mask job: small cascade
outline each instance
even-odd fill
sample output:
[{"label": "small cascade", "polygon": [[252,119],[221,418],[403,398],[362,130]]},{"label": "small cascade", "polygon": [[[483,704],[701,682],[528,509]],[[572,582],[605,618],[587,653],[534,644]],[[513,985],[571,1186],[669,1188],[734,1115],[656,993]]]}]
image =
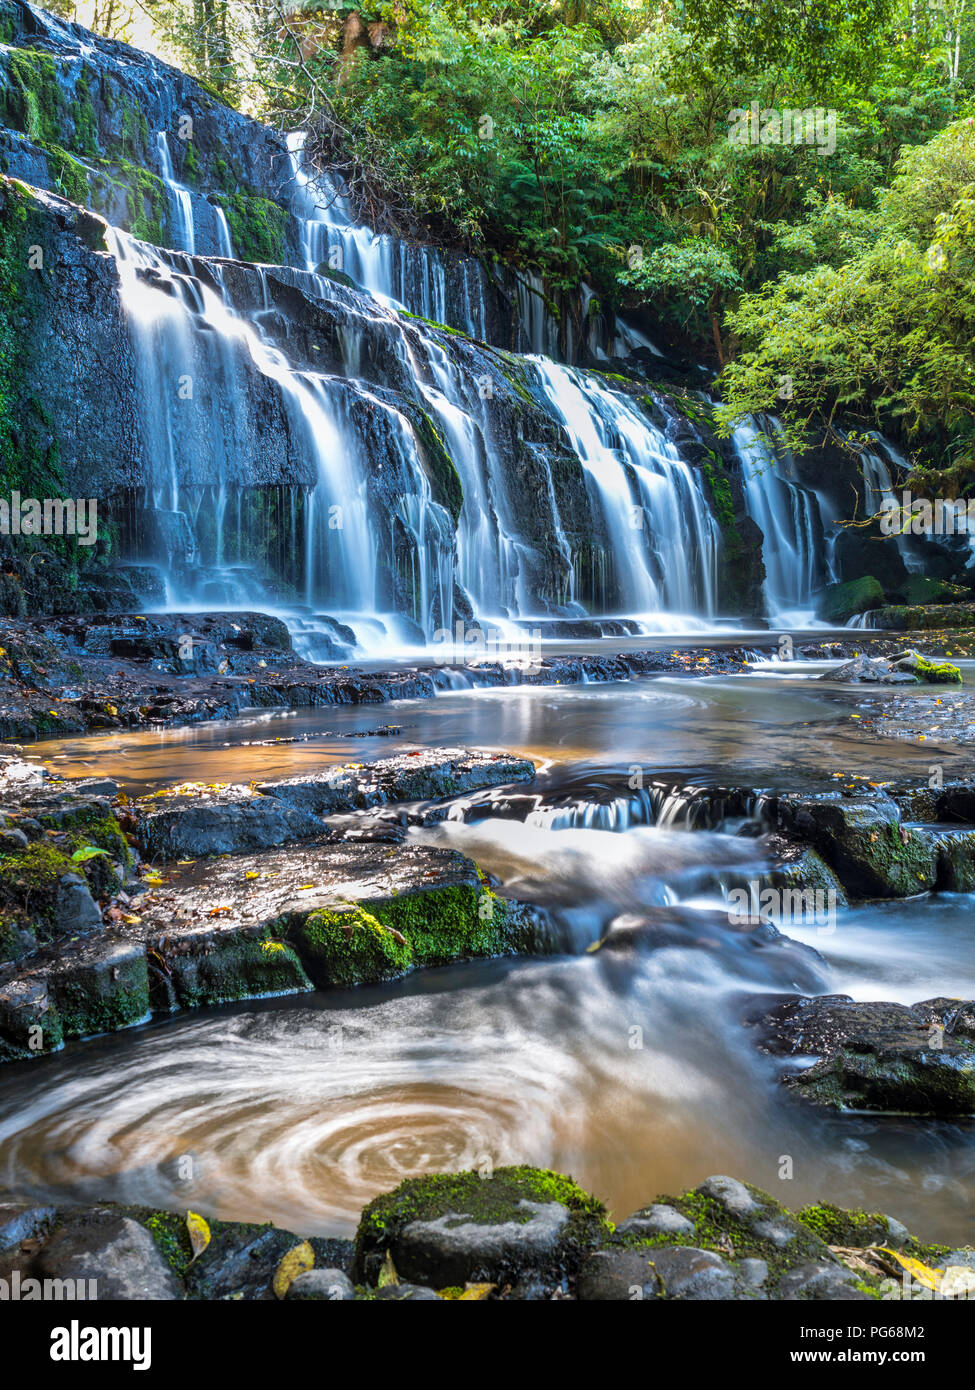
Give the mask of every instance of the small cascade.
[{"label": "small cascade", "polygon": [[297,131],[287,137],[294,189],[292,203],[302,229],[302,250],[307,271],[317,272],[321,266],[346,275],[386,307],[409,312],[438,323],[449,324],[483,340],[486,328],[485,275],[479,264],[464,257],[458,271],[460,282],[456,298],[459,322],[452,323],[448,300],[448,278],[444,253],[435,248],[412,244],[357,223],[348,199],[330,175],[309,170],[304,154],[305,134]]},{"label": "small cascade", "polygon": [[587,484],[605,527],[607,545],[601,611],[635,615],[656,630],[690,626],[715,612],[717,563],[721,537],[696,472],[680,458],[675,447],[626,396],[612,392],[587,373],[539,358],[532,359],[543,397],[564,428],[585,471]]},{"label": "small cascade", "polygon": [[234,259],[234,251],[229,227],[224,210],[216,203],[211,204],[217,233],[218,254],[227,259]]},{"label": "small cascade", "polygon": [[[813,598],[827,580],[824,563],[826,545],[820,499],[795,481],[791,456],[749,419],[740,424],[733,433],[733,444],[740,460],[747,510],[763,534],[763,557],[766,574],[764,590],[767,616],[776,624],[799,626],[815,625]],[[778,422],[773,420],[770,427],[779,434]]]},{"label": "small cascade", "polygon": [[189,190],[175,180],[166,131],[159,131],[156,136],[156,147],[160,165],[160,175],[168,191],[173,212],[171,223],[175,239],[178,243],[174,249],[183,251],[191,255],[195,253],[196,241],[192,196]]},{"label": "small cascade", "polygon": [[[868,517],[875,516],[887,509],[899,509],[902,499],[895,493],[891,464],[906,472],[909,466],[891,444],[875,432],[870,432],[875,448],[863,447],[860,452],[862,474],[864,485],[864,514]],[[925,569],[923,550],[924,537],[920,543],[912,535],[896,535],[896,543],[906,569],[913,573],[923,573]]]}]

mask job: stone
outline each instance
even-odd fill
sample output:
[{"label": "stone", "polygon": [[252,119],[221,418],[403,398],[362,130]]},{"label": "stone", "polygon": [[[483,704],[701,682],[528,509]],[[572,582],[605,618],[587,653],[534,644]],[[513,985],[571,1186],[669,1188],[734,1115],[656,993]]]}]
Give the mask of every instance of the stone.
[{"label": "stone", "polygon": [[376,1199],[365,1208],[358,1228],[353,1279],[358,1283],[376,1283],[388,1252],[401,1279],[440,1288],[488,1282],[503,1286],[533,1281],[554,1284],[575,1273],[585,1255],[609,1236],[601,1205],[567,1178],[532,1168],[500,1168],[485,1179],[472,1172],[407,1180],[392,1192]]},{"label": "stone", "polygon": [[723,1176],[714,1176],[707,1179],[698,1189],[701,1194],[711,1198],[720,1204],[727,1213],[740,1219],[750,1216],[759,1210],[759,1204],[744,1184],[734,1178]]},{"label": "stone", "polygon": [[350,1301],[355,1299],[355,1289],[349,1277],[342,1270],[314,1268],[297,1276],[288,1288],[286,1300]]},{"label": "stone", "polygon": [[36,1239],[44,1232],[56,1216],[56,1209],[50,1206],[12,1203],[0,1203],[0,1252],[19,1246],[24,1241]]},{"label": "stone", "polygon": [[870,1298],[869,1294],[853,1286],[857,1278],[854,1271],[838,1264],[808,1262],[786,1270],[779,1279],[776,1297],[785,1301],[812,1300],[820,1301],[865,1300]]},{"label": "stone", "polygon": [[66,936],[87,932],[102,925],[101,913],[93,898],[86,882],[81,876],[72,873],[62,876],[58,884],[54,906],[54,926],[56,931]]},{"label": "stone", "polygon": [[818,1056],[819,1060],[805,1070],[787,1075],[784,1080],[800,1097],[837,1108],[913,1114],[964,1115],[975,1113],[975,1005],[970,1001],[936,999],[909,1006],[883,1002],[855,1002],[848,996],[801,997],[775,1007],[763,1019],[765,1044],[771,1051]]},{"label": "stone", "polygon": [[775,825],[789,837],[812,844],[838,876],[845,890],[853,897],[905,897],[932,890],[938,879],[938,850],[936,836],[925,828],[903,825],[896,802],[882,794],[847,796],[831,794],[817,797],[791,794],[767,799],[767,813]]},{"label": "stone", "polygon": [[75,953],[65,956],[46,969],[46,979],[66,1038],[84,1037],[118,1030],[146,1020],[149,1012],[149,985],[146,952],[143,944],[107,934]]},{"label": "stone", "polygon": [[661,1234],[694,1235],[694,1224],[674,1208],[663,1204],[652,1204],[651,1206],[632,1215],[617,1226],[617,1235],[622,1236],[648,1236]]},{"label": "stone", "polygon": [[587,1257],[579,1272],[576,1293],[579,1301],[631,1301],[658,1298],[660,1286],[651,1257],[656,1252],[643,1249],[609,1249],[594,1252]]},{"label": "stone", "polygon": [[180,1288],[151,1234],[135,1220],[106,1209],[95,1208],[67,1215],[44,1244],[36,1260],[38,1277],[46,1278],[96,1281],[98,1300],[174,1300],[181,1296]]}]

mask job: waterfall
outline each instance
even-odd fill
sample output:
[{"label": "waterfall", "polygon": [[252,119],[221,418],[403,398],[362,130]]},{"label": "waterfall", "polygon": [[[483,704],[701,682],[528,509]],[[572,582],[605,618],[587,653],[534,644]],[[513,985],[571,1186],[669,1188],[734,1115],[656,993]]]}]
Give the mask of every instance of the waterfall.
[{"label": "waterfall", "polygon": [[534,367],[551,410],[564,427],[586,473],[587,484],[603,518],[610,547],[611,581],[608,586],[623,613],[635,616],[657,631],[702,625],[698,615],[715,613],[717,562],[721,535],[695,471],[679,457],[676,449],[627,397],[613,392],[587,373],[540,358],[533,358]]},{"label": "waterfall", "polygon": [[182,185],[175,181],[173,168],[166,131],[159,131],[156,136],[156,148],[160,164],[160,175],[167,189],[173,211],[172,226],[175,238],[179,244],[173,249],[182,250],[192,255],[195,251],[195,227],[191,192]]},{"label": "waterfall", "polygon": [[[410,483],[396,504],[392,515],[405,536],[413,597],[410,628],[397,612],[383,613],[379,602],[377,521],[371,513],[368,495],[369,461],[348,416],[347,381],[296,369],[260,332],[260,311],[246,318],[233,308],[220,261],[209,265],[213,285],[200,278],[190,257],[160,251],[116,229],[108,229],[107,242],[116,262],[139,381],[144,445],[148,454],[154,512],[168,519],[166,561],[176,575],[169,588],[174,602],[190,607],[214,589],[214,572],[199,572],[190,482],[215,488],[215,568],[222,569],[225,555],[226,489],[235,483],[243,460],[259,443],[250,414],[253,407],[249,385],[255,374],[275,383],[299,463],[311,468],[312,477],[305,515],[305,602],[310,608],[327,604],[330,619],[365,618],[396,645],[425,638],[450,618],[452,535],[447,513],[433,502],[409,420],[359,385],[356,398],[387,417],[399,467]],[[254,582],[240,597],[243,604],[267,600]],[[264,310],[269,308],[264,271],[253,268],[263,290]]]},{"label": "waterfall", "polygon": [[[748,513],[760,528],[763,538],[763,558],[766,574],[764,593],[767,617],[779,626],[815,626],[814,595],[824,587],[824,521],[819,498],[795,482],[791,454],[774,443],[749,417],[736,428],[731,439],[739,459]],[[779,434],[778,421],[771,420],[771,429]]]}]

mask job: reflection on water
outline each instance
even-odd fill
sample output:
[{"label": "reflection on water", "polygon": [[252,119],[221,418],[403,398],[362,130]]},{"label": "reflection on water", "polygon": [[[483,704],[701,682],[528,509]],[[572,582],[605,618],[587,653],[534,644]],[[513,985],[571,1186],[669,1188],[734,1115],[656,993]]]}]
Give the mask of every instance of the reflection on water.
[{"label": "reflection on water", "polygon": [[[849,688],[817,686],[802,677],[765,675],[687,679],[669,677],[587,686],[511,688],[450,693],[428,700],[398,701],[377,716],[376,706],[341,706],[301,712],[263,712],[237,721],[175,730],[115,734],[37,744],[36,752],[69,776],[113,776],[140,788],[191,780],[228,782],[311,772],[336,760],[363,761],[390,755],[403,746],[459,744],[516,751],[563,768],[572,763],[622,771],[633,765],[700,776],[791,787],[801,778],[819,779],[830,771],[856,772],[877,780],[910,774],[925,775],[935,753],[947,769],[966,767],[966,756],[934,744],[913,745],[871,736],[869,718],[853,719],[863,695]],[[351,737],[392,718],[403,728],[401,737]]]}]

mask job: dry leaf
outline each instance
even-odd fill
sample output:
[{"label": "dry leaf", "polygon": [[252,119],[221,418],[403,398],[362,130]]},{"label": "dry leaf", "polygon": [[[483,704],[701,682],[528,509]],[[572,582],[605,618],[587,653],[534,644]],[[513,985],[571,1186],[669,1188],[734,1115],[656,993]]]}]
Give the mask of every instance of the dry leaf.
[{"label": "dry leaf", "polygon": [[209,1225],[203,1217],[196,1213],[189,1211],[186,1217],[186,1226],[193,1253],[190,1264],[206,1249],[210,1242],[211,1236]]},{"label": "dry leaf", "polygon": [[315,1259],[314,1251],[306,1240],[295,1246],[284,1255],[277,1268],[272,1283],[273,1291],[277,1299],[284,1299],[291,1284],[300,1274],[309,1271],[314,1267]]}]

